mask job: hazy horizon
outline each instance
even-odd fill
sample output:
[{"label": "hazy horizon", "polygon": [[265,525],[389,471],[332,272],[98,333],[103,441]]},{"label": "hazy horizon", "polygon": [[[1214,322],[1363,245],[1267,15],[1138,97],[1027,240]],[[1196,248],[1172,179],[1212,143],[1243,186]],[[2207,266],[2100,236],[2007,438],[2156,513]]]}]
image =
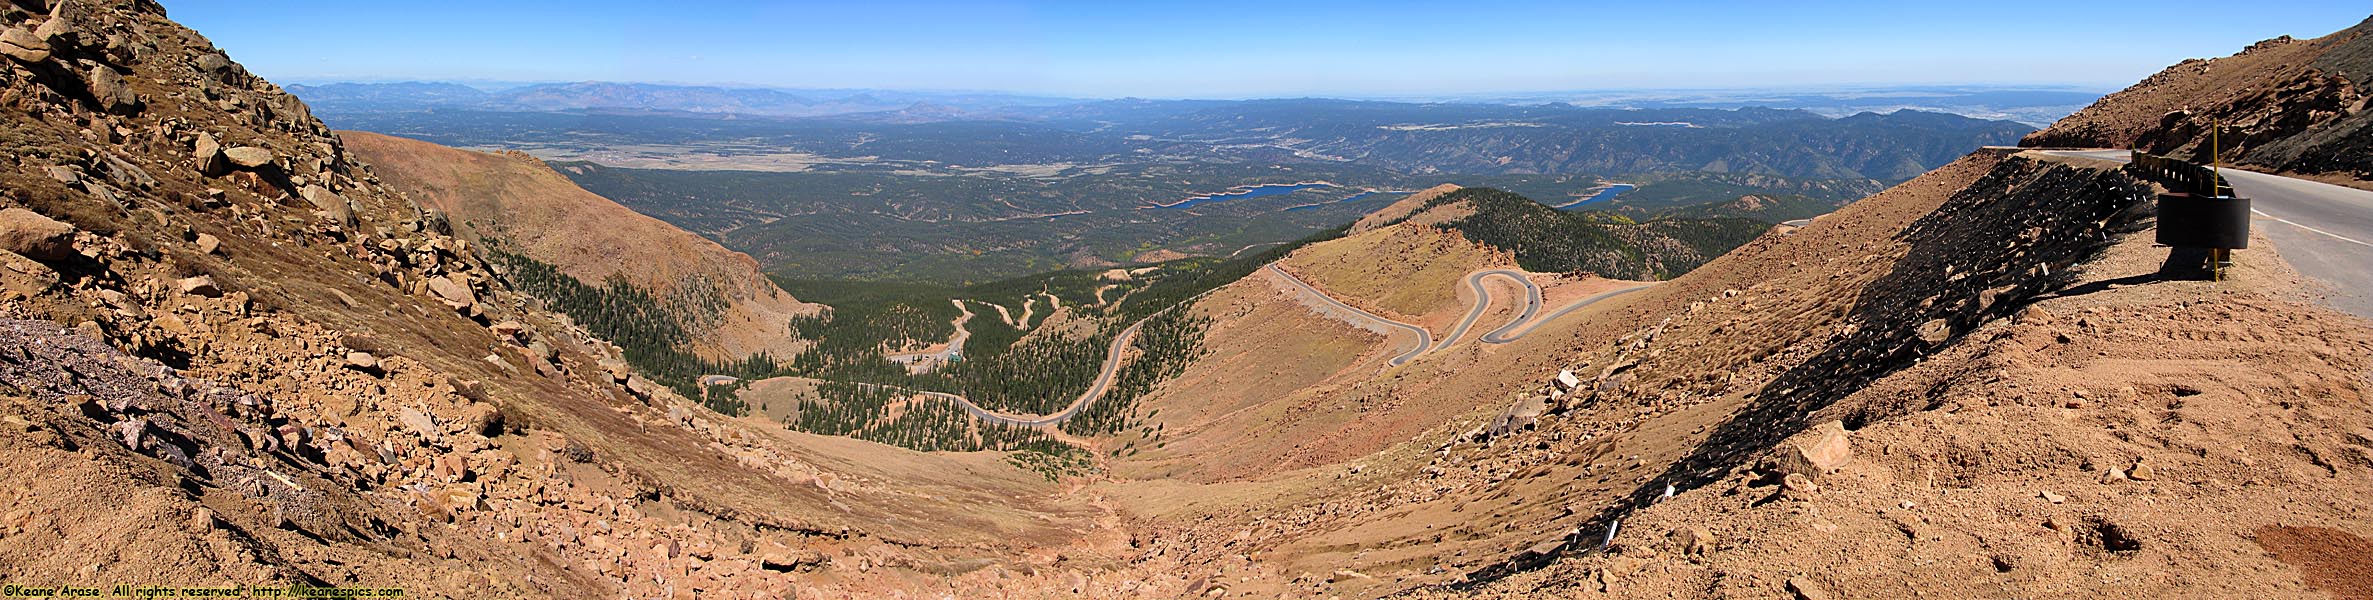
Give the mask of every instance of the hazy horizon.
[{"label": "hazy horizon", "polygon": [[[807,92],[811,95],[859,95],[863,92],[890,92],[894,95],[972,95],[1052,102],[1098,102],[1105,100],[1155,100],[1159,102],[1257,102],[1261,100],[1347,100],[1351,102],[1477,102],[1481,104],[1546,104],[1550,102],[1571,102],[1588,107],[1600,107],[1604,104],[1623,104],[1622,100],[1722,100],[1726,102],[1754,102],[1752,95],[1831,95],[1845,97],[1853,92],[1959,92],[2084,92],[2088,95],[2103,95],[2120,89],[2115,85],[2020,85],[2016,83],[1917,83],[1909,85],[1772,85],[1768,88],[1600,88],[1596,90],[1508,90],[1504,92],[1461,92],[1447,89],[1420,95],[1202,95],[1198,98],[1175,95],[1050,95],[1022,90],[955,90],[951,88],[806,88],[802,85],[772,85],[710,81],[462,81],[458,78],[383,78],[380,82],[362,78],[286,78],[282,83],[318,89],[322,85],[402,85],[406,83],[449,83],[487,92],[505,92],[544,85],[571,85],[575,83],[602,83],[606,85],[660,85],[664,88],[716,88],[720,90],[775,90],[779,92]],[[1883,100],[1888,95],[1872,95],[1869,100]]]},{"label": "hazy horizon", "polygon": [[347,78],[278,78],[284,84],[311,87],[338,85],[454,84],[493,93],[538,86],[578,84],[637,85],[673,87],[820,93],[888,93],[1001,96],[1058,101],[1093,101],[1134,99],[1168,101],[1214,100],[1229,101],[1312,99],[1359,101],[1508,103],[1513,102],[1557,102],[1553,97],[1600,98],[1629,97],[1646,98],[1754,94],[1848,94],[1856,92],[1972,91],[2029,91],[2107,94],[2122,87],[2109,85],[1992,83],[1846,84],[1815,86],[1776,85],[1755,87],[1646,87],[1553,89],[1463,92],[1450,90],[1419,94],[1300,94],[1208,96],[1096,95],[1059,95],[1017,90],[910,87],[825,87],[735,82],[644,80],[492,80],[400,78],[375,79]]},{"label": "hazy horizon", "polygon": [[279,81],[626,82],[791,89],[863,89],[990,93],[1063,98],[1470,98],[1571,92],[1802,89],[1939,85],[2104,90],[2118,89],[2183,57],[2222,56],[2276,35],[2319,36],[2363,17],[2345,3],[2277,1],[2266,10],[2199,18],[2209,3],[2157,3],[2149,10],[2074,3],[2006,2],[1979,13],[1938,6],[1861,2],[1816,6],[1734,3],[1581,6],[1535,0],[1484,5],[1206,2],[1174,5],[1048,2],[807,4],[678,3],[665,13],[607,0],[569,3],[325,3],[186,0],[168,7],[258,74]]}]

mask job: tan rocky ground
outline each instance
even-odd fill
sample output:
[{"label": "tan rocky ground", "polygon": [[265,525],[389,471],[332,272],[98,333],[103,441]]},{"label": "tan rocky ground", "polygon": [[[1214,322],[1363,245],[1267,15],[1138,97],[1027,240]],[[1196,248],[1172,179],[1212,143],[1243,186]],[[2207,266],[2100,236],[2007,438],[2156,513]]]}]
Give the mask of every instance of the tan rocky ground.
[{"label": "tan rocky ground", "polygon": [[[1584,388],[1566,395],[1545,384],[1555,366],[1497,365],[1497,378],[1534,381],[1551,410],[1533,423],[1494,434],[1489,412],[1467,412],[1369,454],[1243,470],[1201,484],[1112,489],[1131,512],[1153,515],[1159,550],[1210,572],[1205,581],[1244,595],[1370,596],[1414,591],[1423,596],[1785,596],[1794,577],[1806,597],[2185,594],[2195,590],[2312,595],[2308,581],[2336,581],[2368,525],[2356,495],[2373,463],[2365,441],[2368,333],[2364,323],[2298,302],[2297,280],[2270,254],[2253,255],[2236,282],[2163,281],[2135,184],[2105,163],[1997,153],[1978,154],[1791,232],[1773,234],[1698,271],[1609,308],[1560,339]],[[1783,492],[1777,481],[1783,439],[1831,421],[1859,458],[1810,480],[1818,492]],[[1425,358],[1381,380],[1350,383],[1281,414],[1326,414],[1325,397],[1356,398],[1358,389],[1394,389],[1396,401],[1427,396]],[[1286,429],[1277,434],[1234,433],[1234,448],[1311,448],[1315,432]],[[1376,426],[1375,415],[1357,413],[1340,431]],[[2254,510],[2257,518],[2210,523],[2218,513]],[[1609,551],[1597,551],[1611,522],[1622,526]],[[1192,431],[1173,437],[1173,447],[1199,442]],[[1432,390],[1461,390],[1454,374]],[[2283,563],[2269,547],[2305,557]]]},{"label": "tan rocky ground", "polygon": [[2362,320],[2286,299],[2298,282],[2270,252],[2245,253],[2233,281],[2157,281],[2164,253],[2138,234],[2084,267],[2075,286],[1979,327],[1942,352],[1805,416],[1804,421],[1857,423],[1843,438],[1851,457],[1833,470],[1816,470],[1802,492],[1777,483],[1767,471],[1744,469],[1630,515],[1611,549],[1483,586],[1486,595],[1752,596],[1903,597],[2360,597],[2373,499],[2358,493],[2373,476],[2373,416],[2366,404],[2373,381],[2373,331]]},{"label": "tan rocky ground", "polygon": [[0,362],[9,426],[0,429],[0,479],[18,483],[0,502],[0,570],[13,582],[401,585],[417,596],[768,597],[891,589],[944,589],[1036,571],[1056,558],[1041,548],[1114,544],[1095,528],[1103,509],[1054,494],[1056,486],[993,455],[928,455],[723,420],[633,374],[608,368],[618,351],[504,287],[472,241],[453,236],[359,162],[291,96],[253,76],[146,2],[79,2],[0,11],[0,30],[12,41],[35,35],[40,51],[7,41],[0,138],[14,148],[0,165],[0,317],[11,319]]},{"label": "tan rocky ground", "polygon": [[[1222,288],[1193,307],[1213,319],[1208,354],[1146,400],[1166,444],[1102,462],[1100,474],[1050,481],[993,453],[920,453],[712,414],[614,364],[619,352],[506,288],[471,241],[442,229],[290,99],[142,1],[0,9],[0,140],[13,148],[0,167],[0,578],[48,581],[402,586],[414,597],[1239,597],[1522,596],[2363,597],[2373,459],[2373,328],[2310,304],[2274,252],[2248,251],[2233,282],[2188,281],[2148,245],[2148,187],[2102,163],[1987,150],[1792,230],[1774,232],[1686,276],[1595,306],[1509,345],[1461,344],[1392,368],[1393,342],[1313,312],[1265,273]],[[1361,288],[1342,277],[1385,272],[1455,281],[1470,269],[1392,271],[1428,238],[1379,226],[1299,258],[1358,301],[1454,316],[1470,297]],[[1606,280],[1548,280],[1552,305]],[[1488,263],[1446,245],[1437,257]]]},{"label": "tan rocky ground", "polygon": [[1453,184],[1441,184],[1418,192],[1405,197],[1356,221],[1348,232],[1354,234],[1364,233],[1407,218],[1433,200],[1460,188]]}]

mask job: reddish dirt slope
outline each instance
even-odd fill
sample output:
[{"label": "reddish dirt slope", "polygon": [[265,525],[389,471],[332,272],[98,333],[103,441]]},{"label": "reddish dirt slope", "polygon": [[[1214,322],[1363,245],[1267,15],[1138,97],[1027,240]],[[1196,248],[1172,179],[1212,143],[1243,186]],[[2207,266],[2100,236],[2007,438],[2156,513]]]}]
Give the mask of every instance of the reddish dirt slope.
[{"label": "reddish dirt slope", "polygon": [[[2373,533],[2373,499],[2351,491],[2373,476],[2372,328],[2362,321],[2296,302],[2297,278],[2266,252],[2246,258],[2233,282],[2171,281],[2152,246],[2140,185],[2105,163],[1987,152],[1962,160],[1791,232],[1768,237],[1576,325],[1565,345],[1535,346],[1581,375],[1582,390],[1557,394],[1545,383],[1556,367],[1501,359],[1434,376],[1426,359],[1367,381],[1320,386],[1290,399],[1295,412],[1346,412],[1354,422],[1434,398],[1444,391],[1467,391],[1469,407],[1534,397],[1550,409],[1536,420],[1510,422],[1471,413],[1365,455],[1301,461],[1319,431],[1268,439],[1282,469],[1202,483],[1111,489],[1153,520],[1154,553],[1182,562],[1170,572],[1249,595],[1486,597],[2107,597],[2348,595],[2347,552]],[[1794,450],[1833,427],[1852,457],[1791,490],[1778,484]],[[1299,414],[1281,411],[1245,426],[1244,445]],[[1519,389],[1480,394],[1481,371]],[[1171,446],[1196,443],[1191,429]]]},{"label": "reddish dirt slope", "polygon": [[[347,148],[395,188],[427,207],[444,212],[465,238],[500,240],[500,246],[550,264],[583,281],[597,286],[615,275],[671,300],[705,341],[702,349],[709,358],[739,358],[762,350],[784,358],[796,352],[796,341],[785,328],[788,317],[813,313],[819,307],[799,302],[767,279],[752,258],[586,191],[533,157],[461,150],[420,141],[365,132],[339,132]],[[715,318],[698,318],[710,293],[726,301]]]},{"label": "reddish dirt slope", "polygon": [[[2286,299],[2297,282],[2277,258],[2260,252],[2244,258],[2231,282],[2161,281],[2155,277],[2166,251],[2152,248],[2144,230],[2083,267],[2072,286],[1959,335],[1919,363],[1878,379],[1793,420],[1842,423],[1850,458],[1832,472],[1811,472],[1811,486],[1780,486],[1770,465],[1812,436],[1798,435],[1768,454],[1750,453],[1700,486],[1626,515],[1615,545],[1481,585],[1484,597],[2208,597],[2363,598],[2365,549],[2373,546],[2373,500],[2361,492],[2373,473],[2372,329],[2362,320]],[[1668,329],[1648,351],[1684,352],[1692,342]]]},{"label": "reddish dirt slope", "polygon": [[0,577],[11,583],[403,586],[411,597],[778,597],[945,589],[965,579],[1023,577],[1039,548],[1112,543],[1089,523],[1103,511],[1052,496],[1055,485],[992,454],[923,454],[842,438],[820,438],[720,417],[652,385],[626,385],[598,365],[620,351],[511,291],[472,243],[443,232],[282,89],[250,73],[148,1],[9,3],[0,23],[0,137],[9,147],[0,169],[0,377]]}]

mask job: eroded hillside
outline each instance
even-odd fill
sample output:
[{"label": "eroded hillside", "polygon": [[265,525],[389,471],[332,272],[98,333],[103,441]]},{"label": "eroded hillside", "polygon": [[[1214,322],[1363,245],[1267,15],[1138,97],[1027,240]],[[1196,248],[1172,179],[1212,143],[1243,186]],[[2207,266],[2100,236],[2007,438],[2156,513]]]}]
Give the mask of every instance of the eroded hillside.
[{"label": "eroded hillside", "polygon": [[5,50],[0,138],[11,148],[0,174],[0,317],[9,318],[0,351],[0,388],[9,424],[0,436],[0,477],[13,482],[0,515],[0,569],[13,581],[140,584],[397,586],[422,597],[784,596],[797,589],[949,588],[948,573],[989,579],[1033,563],[1034,548],[1112,543],[1092,526],[1099,509],[1054,495],[1054,485],[991,454],[923,454],[720,417],[618,365],[619,350],[511,289],[479,243],[457,236],[347,153],[342,142],[276,86],[254,76],[148,2],[12,2],[0,8],[0,50]]},{"label": "eroded hillside", "polygon": [[815,314],[821,307],[800,302],[768,281],[754,259],[583,190],[538,160],[521,154],[488,154],[455,149],[424,142],[364,132],[340,132],[339,137],[358,158],[370,164],[395,189],[440,214],[465,239],[493,245],[496,250],[547,264],[588,286],[603,287],[616,277],[661,301],[659,313],[678,322],[690,346],[704,358],[725,362],[764,352],[783,360],[795,355],[801,345],[787,325],[791,317]]},{"label": "eroded hillside", "polygon": [[[1279,455],[1282,469],[1227,467],[1143,494],[1114,485],[1135,510],[1153,515],[1157,552],[1206,569],[1198,582],[1252,595],[1580,596],[1841,596],[2034,594],[2092,596],[2328,589],[2336,565],[2313,557],[2362,545],[2368,504],[2343,490],[2373,473],[2373,453],[2364,446],[2368,330],[2362,321],[2298,302],[2296,279],[2273,257],[2255,254],[2236,283],[2167,281],[2192,275],[2149,248],[2149,186],[2108,162],[1990,151],[1972,156],[1791,231],[1775,232],[1688,274],[1578,319],[1553,344],[1522,345],[1559,363],[1487,349],[1423,358],[1397,369],[1369,362],[1265,406],[1235,409],[1232,427],[1184,405],[1169,425],[1171,451],[1139,461],[1164,474],[1203,451],[1225,456]],[[1461,403],[1481,408],[1453,418],[1411,418]],[[2274,504],[2286,508],[2235,519],[2211,516]],[[1291,383],[1242,366],[1228,377]],[[1297,324],[1258,339],[1293,339],[1286,331],[1325,331]],[[1554,380],[1560,370],[1577,375],[1572,389]]]},{"label": "eroded hillside", "polygon": [[[1907,338],[1923,359],[1860,385],[1830,386],[1818,380],[1775,378],[1690,454],[1634,491],[1613,545],[1459,591],[1459,597],[1723,596],[1896,597],[1908,595],[2102,597],[2348,597],[2368,583],[2352,563],[2373,547],[2364,536],[2373,505],[2356,492],[2373,472],[2366,401],[2373,333],[2360,320],[2282,298],[2298,285],[2279,261],[2259,253],[2246,257],[2231,282],[2159,281],[2163,252],[2134,235],[2076,269],[2067,286],[1957,332],[1940,345]],[[1686,368],[1702,318],[1675,321],[1640,349],[1664,357],[1640,362],[1637,382],[1650,383]],[[1656,503],[1667,481],[1677,481],[1685,492]],[[1580,536],[1584,548],[1597,548],[1601,529]],[[1706,316],[1726,321],[1740,315],[1716,308]],[[1794,468],[1804,479],[1779,480]]]}]

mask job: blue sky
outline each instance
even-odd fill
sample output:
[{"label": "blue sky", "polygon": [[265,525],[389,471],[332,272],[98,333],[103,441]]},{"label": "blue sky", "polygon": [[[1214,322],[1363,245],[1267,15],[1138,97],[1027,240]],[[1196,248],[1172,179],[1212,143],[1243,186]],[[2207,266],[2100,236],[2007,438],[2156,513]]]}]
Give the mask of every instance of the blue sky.
[{"label": "blue sky", "polygon": [[1100,1],[1076,2],[709,2],[519,1],[165,0],[172,17],[198,30],[258,74],[283,82],[340,80],[621,81],[942,90],[988,90],[1095,97],[1424,96],[1603,89],[1788,87],[1907,84],[2053,84],[2118,89],[2183,58],[2228,55],[2257,40],[2279,35],[2318,36],[2358,23],[2373,7],[2361,2],[2264,0],[2242,4],[2174,1],[2125,3],[2073,1],[1895,2],[1490,2]]}]

